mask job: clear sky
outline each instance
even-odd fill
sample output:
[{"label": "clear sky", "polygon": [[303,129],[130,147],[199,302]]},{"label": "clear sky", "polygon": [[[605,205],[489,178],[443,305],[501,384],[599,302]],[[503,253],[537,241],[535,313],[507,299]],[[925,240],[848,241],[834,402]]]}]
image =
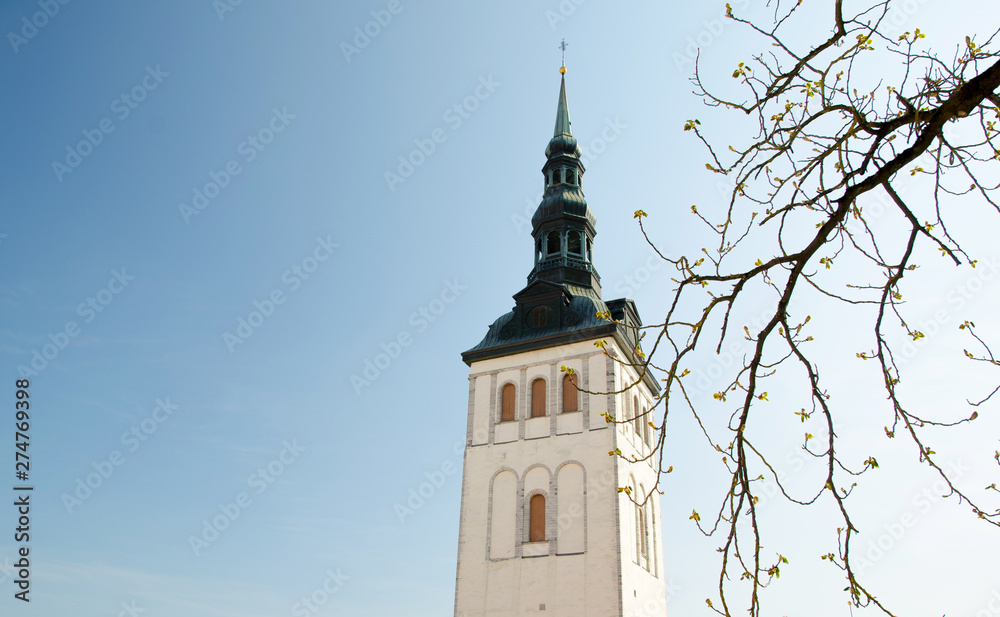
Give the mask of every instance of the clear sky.
[{"label": "clear sky", "polygon": [[[693,253],[713,241],[689,214],[691,204],[721,204],[700,146],[681,130],[686,118],[712,116],[689,91],[696,47],[720,84],[754,49],[723,15],[724,3],[613,3],[579,0],[498,3],[385,1],[266,3],[230,0],[161,3],[12,0],[0,3],[0,104],[4,141],[0,151],[0,401],[11,410],[19,367],[31,367],[31,606],[15,600],[12,496],[0,500],[0,613],[97,616],[126,614],[249,617],[277,615],[441,616],[452,612],[468,373],[458,354],[476,344],[494,319],[509,310],[532,265],[529,218],[540,198],[545,145],[552,133],[559,83],[560,39],[567,39],[567,86],[575,133],[585,151],[585,194],[598,219],[595,257],[607,298],[633,297],[647,323],[660,318],[672,275],[642,243],[631,212],[646,209],[654,236],[673,254]],[[879,541],[907,514],[916,518],[870,567],[892,605],[922,615],[975,615],[997,590],[995,532],[976,525],[966,511],[934,493],[934,478],[914,464],[868,490],[865,540]],[[663,515],[672,615],[702,614],[717,582],[715,539],[701,539],[688,518],[692,508],[717,509],[719,460],[701,444],[690,414],[672,419]],[[795,555],[774,591],[775,614],[848,614],[837,573],[817,556],[835,549],[835,536],[807,535],[806,512],[778,507],[767,551]],[[910,1],[907,19],[948,51],[998,14],[992,3]],[[830,380],[873,409],[871,447],[895,447],[885,461],[913,459],[911,449],[877,438],[888,415],[870,368],[851,361],[861,346],[840,350],[843,363]],[[999,295],[986,281],[959,309],[943,299],[973,274],[949,270],[924,300],[950,309],[942,331],[970,318],[986,322]],[[944,333],[911,364],[928,375],[963,375],[955,344]],[[0,418],[1,491],[13,474],[13,411]],[[984,459],[951,454],[975,486],[986,484],[996,430]],[[798,470],[800,429],[774,439],[791,476]],[[741,308],[746,323],[769,304]],[[996,258],[989,243],[980,242],[980,260]],[[301,599],[323,597],[313,612]]]}]

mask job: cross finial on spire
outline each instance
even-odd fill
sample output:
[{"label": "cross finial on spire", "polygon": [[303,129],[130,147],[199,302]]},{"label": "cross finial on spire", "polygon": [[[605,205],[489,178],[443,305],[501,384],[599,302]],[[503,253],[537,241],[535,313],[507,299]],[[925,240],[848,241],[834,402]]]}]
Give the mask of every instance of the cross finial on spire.
[{"label": "cross finial on spire", "polygon": [[562,51],[562,65],[560,69],[560,73],[564,75],[566,73],[565,58],[565,53],[567,46],[565,39],[563,39],[559,47]]}]

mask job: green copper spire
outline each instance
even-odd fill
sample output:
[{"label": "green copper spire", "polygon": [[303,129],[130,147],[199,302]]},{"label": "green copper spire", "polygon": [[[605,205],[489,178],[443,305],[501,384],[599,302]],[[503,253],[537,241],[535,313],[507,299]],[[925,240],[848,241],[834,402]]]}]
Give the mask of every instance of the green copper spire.
[{"label": "green copper spire", "polygon": [[565,82],[565,67],[563,67],[563,76],[561,79],[561,84],[554,133],[554,138],[561,135],[572,136],[572,129],[568,106]]},{"label": "green copper spire", "polygon": [[542,169],[545,189],[542,200],[532,218],[532,235],[535,241],[534,268],[528,276],[529,285],[538,280],[560,285],[570,285],[580,289],[588,289],[600,296],[600,281],[592,261],[593,240],[596,234],[596,218],[585,200],[582,189],[582,178],[586,170],[581,160],[581,150],[577,140],[572,134],[565,83],[565,64],[560,68],[561,81],[554,134],[546,148],[546,162]]}]

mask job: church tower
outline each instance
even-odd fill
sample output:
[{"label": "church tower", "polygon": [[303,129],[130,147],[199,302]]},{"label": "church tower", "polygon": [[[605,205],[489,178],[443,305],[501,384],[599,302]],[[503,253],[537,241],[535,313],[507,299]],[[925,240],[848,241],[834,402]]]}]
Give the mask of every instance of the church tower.
[{"label": "church tower", "polygon": [[[656,463],[646,457],[656,437],[646,414],[660,389],[654,378],[636,371],[638,313],[632,299],[602,300],[600,278],[594,266],[595,216],[583,196],[581,150],[572,133],[563,66],[554,133],[545,151],[543,198],[532,219],[533,266],[524,289],[514,295],[515,307],[492,324],[482,342],[461,355],[470,369],[469,409],[463,471],[455,617],[509,617],[540,614],[555,617],[621,617],[665,615],[666,594],[658,493],[644,499],[656,481]],[[624,457],[608,455],[618,449]],[[602,318],[609,314],[618,324]]]}]

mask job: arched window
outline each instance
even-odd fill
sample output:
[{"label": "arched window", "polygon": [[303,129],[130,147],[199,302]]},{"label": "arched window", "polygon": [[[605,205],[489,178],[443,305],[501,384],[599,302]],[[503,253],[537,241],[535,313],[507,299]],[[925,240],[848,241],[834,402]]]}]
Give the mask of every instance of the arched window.
[{"label": "arched window", "polygon": [[545,541],[546,537],[545,532],[545,497],[540,494],[535,494],[530,498],[529,513],[529,542],[538,542]]},{"label": "arched window", "polygon": [[648,529],[646,513],[646,508],[637,506],[637,514],[639,521],[639,539],[641,560],[648,566]]},{"label": "arched window", "polygon": [[573,184],[574,182],[574,171],[571,169],[567,169],[566,172],[566,183],[569,184]]},{"label": "arched window", "polygon": [[515,408],[515,396],[516,390],[513,384],[508,383],[502,388],[501,422],[513,421],[516,419]]},{"label": "arched window", "polygon": [[578,410],[578,393],[576,385],[576,378],[574,374],[566,374],[563,378],[563,403],[562,412],[572,412]]},{"label": "arched window", "polygon": [[560,236],[558,232],[552,232],[548,234],[547,240],[546,253],[549,255],[555,255],[561,253],[561,247]]},{"label": "arched window", "polygon": [[558,184],[562,183],[562,170],[560,169],[555,169],[553,172],[553,182],[554,184]]},{"label": "arched window", "polygon": [[544,379],[539,378],[532,382],[531,393],[531,417],[541,417],[546,415],[546,384]]},{"label": "arched window", "polygon": [[644,416],[640,413],[640,409],[637,397],[633,397],[633,409],[635,414],[634,419],[633,426],[636,433],[637,437],[642,437],[642,424],[644,420]]},{"label": "arched window", "polygon": [[585,257],[588,262],[593,262],[592,247],[592,242],[588,237],[586,244],[586,253]]},{"label": "arched window", "polygon": [[567,252],[578,255],[582,255],[582,249],[580,236],[579,232],[573,231],[569,231],[567,237]]}]

